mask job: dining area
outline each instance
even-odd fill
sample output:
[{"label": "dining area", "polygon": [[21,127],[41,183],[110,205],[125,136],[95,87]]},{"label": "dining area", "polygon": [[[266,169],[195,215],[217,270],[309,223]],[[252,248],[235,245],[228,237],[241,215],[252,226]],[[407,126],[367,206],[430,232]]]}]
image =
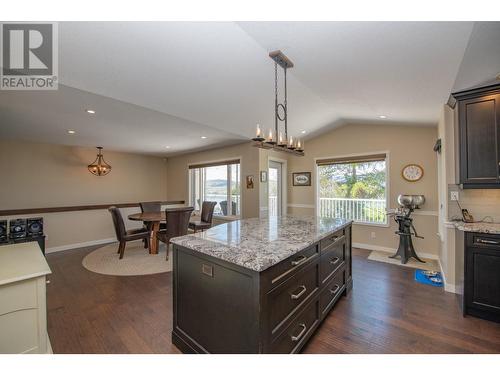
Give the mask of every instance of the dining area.
[{"label": "dining area", "polygon": [[109,207],[108,211],[111,215],[118,245],[117,252],[120,260],[125,256],[126,243],[133,241],[142,240],[144,249],[151,255],[159,255],[160,242],[166,245],[166,255],[165,259],[169,260],[169,250],[170,240],[175,237],[183,236],[191,232],[203,231],[210,228],[213,224],[213,220],[214,210],[217,202],[207,201],[203,201],[199,216],[195,214],[194,207],[189,206],[169,207],[162,209],[162,203],[159,201],[152,201],[148,202],[139,202],[141,212],[129,214],[126,218],[133,222],[142,222],[142,227],[134,229],[127,229],[120,209],[114,206]]}]

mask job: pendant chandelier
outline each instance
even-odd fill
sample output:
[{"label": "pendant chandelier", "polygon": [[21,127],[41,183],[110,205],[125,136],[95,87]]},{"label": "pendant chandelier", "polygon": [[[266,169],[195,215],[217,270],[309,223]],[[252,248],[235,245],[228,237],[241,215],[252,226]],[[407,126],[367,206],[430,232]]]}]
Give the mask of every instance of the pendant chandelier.
[{"label": "pendant chandelier", "polygon": [[106,175],[110,172],[112,168],[111,165],[107,164],[104,159],[102,153],[102,151],[103,147],[96,147],[98,150],[97,158],[95,160],[92,164],[88,165],[88,170],[93,174],[97,176],[102,176]]},{"label": "pendant chandelier", "polygon": [[[290,153],[297,156],[304,156],[304,143],[300,138],[288,136],[287,89],[287,69],[294,66],[292,62],[279,50],[268,53],[270,58],[274,60],[275,70],[275,123],[274,130],[271,128],[265,137],[260,127],[257,123],[256,133],[256,137],[252,139],[254,146],[261,148]],[[283,68],[284,74],[284,98],[283,103],[278,103],[278,65]],[[280,126],[283,122],[283,132]]]}]

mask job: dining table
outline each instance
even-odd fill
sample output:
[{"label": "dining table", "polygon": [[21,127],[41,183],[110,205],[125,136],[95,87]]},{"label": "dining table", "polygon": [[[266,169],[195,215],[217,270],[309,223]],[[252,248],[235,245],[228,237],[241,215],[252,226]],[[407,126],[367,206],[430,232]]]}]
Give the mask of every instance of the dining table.
[{"label": "dining table", "polygon": [[151,233],[149,244],[149,254],[158,254],[159,243],[158,234],[160,227],[160,222],[166,222],[166,211],[160,211],[158,212],[147,212],[130,214],[128,217],[129,220],[136,221],[141,221],[150,229]]}]

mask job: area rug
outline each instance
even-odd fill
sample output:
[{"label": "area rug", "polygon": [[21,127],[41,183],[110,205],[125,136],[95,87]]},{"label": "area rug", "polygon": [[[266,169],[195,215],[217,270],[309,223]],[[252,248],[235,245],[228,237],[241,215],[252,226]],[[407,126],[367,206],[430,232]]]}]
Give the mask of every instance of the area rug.
[{"label": "area rug", "polygon": [[143,247],[142,241],[127,242],[123,258],[119,260],[119,254],[117,254],[118,247],[118,243],[112,243],[97,249],[90,253],[83,259],[82,264],[87,270],[100,274],[120,276],[125,276],[144,275],[168,272],[172,270],[172,252],[169,250],[169,260],[165,261],[166,253],[166,245],[160,242],[159,254],[153,255],[149,254],[148,250]]},{"label": "area rug", "polygon": [[432,271],[441,271],[437,260],[431,259],[421,258],[427,263],[421,263],[412,258],[405,264],[401,264],[400,258],[389,258],[392,254],[388,252],[378,251],[371,251],[370,255],[368,256],[368,260],[370,260],[382,262],[401,266]]}]

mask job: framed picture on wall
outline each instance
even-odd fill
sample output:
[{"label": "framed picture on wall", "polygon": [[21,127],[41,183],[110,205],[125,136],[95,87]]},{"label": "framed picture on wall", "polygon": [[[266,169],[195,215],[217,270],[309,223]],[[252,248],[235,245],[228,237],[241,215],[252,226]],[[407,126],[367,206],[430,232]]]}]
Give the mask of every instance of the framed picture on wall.
[{"label": "framed picture on wall", "polygon": [[292,174],[292,180],[293,186],[311,186],[311,172],[296,172]]},{"label": "framed picture on wall", "polygon": [[254,176],[252,175],[247,175],[246,178],[246,185],[247,189],[253,189],[254,187]]}]

